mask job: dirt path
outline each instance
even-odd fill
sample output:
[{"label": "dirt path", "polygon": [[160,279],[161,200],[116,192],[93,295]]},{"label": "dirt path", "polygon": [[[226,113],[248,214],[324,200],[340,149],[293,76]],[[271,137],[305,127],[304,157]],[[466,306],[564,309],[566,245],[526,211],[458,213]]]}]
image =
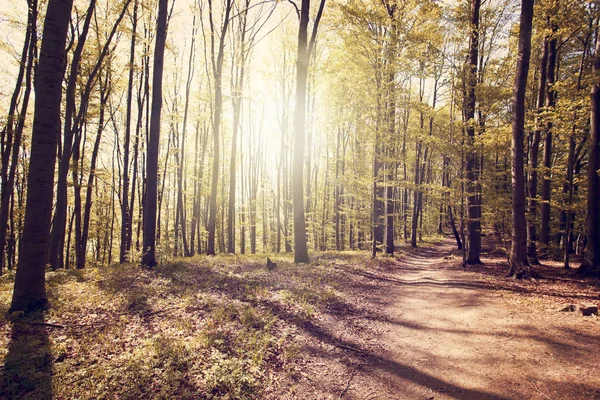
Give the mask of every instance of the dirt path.
[{"label": "dirt path", "polygon": [[324,324],[336,351],[327,347],[311,351],[313,398],[381,399],[600,399],[600,356],[598,352],[600,333],[597,317],[586,318],[573,314],[565,314],[536,303],[535,298],[523,297],[505,290],[491,290],[484,284],[481,274],[462,271],[443,259],[454,248],[449,240],[433,248],[420,250],[386,266],[384,270],[366,270],[363,278],[373,285],[372,292],[380,292],[372,296],[365,290],[363,321],[349,321],[350,317],[324,319]]}]

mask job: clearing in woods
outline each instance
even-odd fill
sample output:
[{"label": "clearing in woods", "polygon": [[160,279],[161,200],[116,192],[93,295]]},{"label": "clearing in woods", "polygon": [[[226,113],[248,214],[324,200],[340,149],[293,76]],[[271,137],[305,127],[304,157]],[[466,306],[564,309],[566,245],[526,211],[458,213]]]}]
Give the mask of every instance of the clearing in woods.
[{"label": "clearing in woods", "polygon": [[[269,255],[278,266],[266,269],[264,256],[237,256],[201,257],[165,264],[152,271],[128,266],[48,273],[48,284],[52,310],[34,320],[26,318],[0,325],[0,398],[242,398],[303,399],[600,399],[600,321],[597,316],[584,317],[575,312],[558,312],[564,303],[598,303],[600,288],[597,280],[580,278],[551,263],[538,269],[546,279],[534,282],[504,279],[506,260],[490,255],[483,258],[484,265],[464,271],[450,238],[429,247],[408,250],[394,258],[371,259],[364,252],[314,253],[310,265],[292,265],[290,255]],[[13,283],[5,276],[0,283],[0,312],[6,313]]]}]

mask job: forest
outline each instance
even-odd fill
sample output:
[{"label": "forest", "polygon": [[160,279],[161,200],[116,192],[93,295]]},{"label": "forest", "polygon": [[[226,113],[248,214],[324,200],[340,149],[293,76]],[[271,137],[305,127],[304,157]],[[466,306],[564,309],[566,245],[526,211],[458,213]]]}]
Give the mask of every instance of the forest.
[{"label": "forest", "polygon": [[600,330],[600,6],[591,0],[12,0],[2,0],[0,20],[0,398],[415,399],[600,399],[600,357],[596,351]]}]

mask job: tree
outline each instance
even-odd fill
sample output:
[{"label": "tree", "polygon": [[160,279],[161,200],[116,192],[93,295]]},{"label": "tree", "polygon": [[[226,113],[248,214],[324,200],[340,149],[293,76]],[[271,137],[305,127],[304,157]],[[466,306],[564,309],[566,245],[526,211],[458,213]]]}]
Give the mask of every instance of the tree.
[{"label": "tree", "polygon": [[307,243],[306,222],[304,204],[304,160],[307,84],[309,61],[315,41],[319,23],[325,4],[325,0],[321,0],[320,5],[311,36],[310,45],[308,45],[308,28],[310,9],[310,0],[302,0],[300,14],[298,41],[296,88],[296,98],[294,120],[294,148],[292,170],[292,187],[294,234],[294,259],[296,263],[305,263],[309,262]]},{"label": "tree", "polygon": [[481,238],[481,196],[479,192],[480,187],[478,183],[480,171],[479,170],[479,155],[475,147],[475,116],[477,73],[479,41],[479,16],[481,4],[481,0],[472,0],[471,7],[470,21],[471,27],[469,50],[469,54],[466,67],[465,81],[464,118],[466,124],[467,142],[468,148],[466,158],[467,201],[468,229],[468,252],[466,264],[480,264]]},{"label": "tree", "polygon": [[600,39],[598,33],[598,28],[596,28],[596,33],[595,52],[593,60],[593,79],[590,100],[591,106],[590,119],[591,123],[588,166],[587,220],[587,231],[586,229],[587,241],[582,264],[579,268],[579,272],[599,274],[600,268],[600,161]]},{"label": "tree", "polygon": [[180,231],[183,243],[184,255],[187,257],[191,256],[193,251],[193,246],[188,246],[187,235],[187,229],[185,208],[184,187],[185,176],[184,175],[186,134],[190,100],[190,94],[195,68],[195,37],[197,32],[196,17],[194,14],[192,26],[192,37],[190,47],[190,52],[188,62],[188,69],[185,90],[185,99],[181,143],[179,151],[176,155],[178,160],[177,179],[177,203],[175,211],[176,215],[176,224],[175,228],[176,242]]},{"label": "tree", "polygon": [[531,49],[531,37],[534,0],[522,0],[519,33],[518,56],[514,83],[512,136],[512,161],[511,165],[512,185],[512,240],[509,276],[513,276],[519,279],[535,275],[529,264],[527,257],[527,237],[525,213],[524,148],[525,98]]},{"label": "tree", "polygon": [[[528,248],[528,258],[532,264],[539,264],[537,253],[536,241],[537,197],[538,175],[538,158],[539,146],[541,135],[541,130],[538,125],[539,125],[540,116],[536,114],[534,131],[532,135],[529,158],[528,204],[527,234]],[[539,114],[544,105],[545,100],[546,80],[548,57],[548,40],[544,37],[543,50],[540,62],[540,68],[538,89],[537,96],[537,108],[536,113]]]},{"label": "tree", "polygon": [[[553,124],[552,119],[550,116],[545,123],[544,131],[544,142],[542,163],[544,168],[541,190],[540,221],[540,229],[539,240],[541,244],[548,245],[550,241],[550,214],[551,208],[550,201],[551,197],[552,167],[553,141]],[[557,38],[554,36],[549,39],[548,52],[548,60],[546,76],[546,100],[545,105],[548,111],[552,111],[556,104],[556,89],[554,86],[556,78],[557,54]],[[557,30],[556,26],[552,25],[553,34]]]},{"label": "tree", "polygon": [[138,11],[138,1],[134,0],[134,5],[132,19],[132,28],[130,44],[130,51],[128,78],[127,97],[126,112],[125,131],[124,154],[122,182],[121,219],[121,237],[119,257],[119,262],[124,263],[131,246],[131,241],[132,231],[130,214],[134,211],[129,208],[129,161],[131,133],[131,124],[132,104],[135,64],[135,52],[137,35]]},{"label": "tree", "polygon": [[65,47],[72,6],[72,0],[49,0],[44,24],[41,48],[35,83],[35,103],[29,174],[27,180],[27,196],[23,236],[19,250],[20,254],[10,311],[49,307],[45,285],[45,271],[53,198],[55,160],[61,123],[60,116],[62,93],[62,82],[65,71]]},{"label": "tree", "polygon": [[226,0],[224,20],[219,36],[218,48],[215,50],[215,37],[217,34],[215,27],[213,14],[212,0],[209,0],[209,15],[211,39],[210,40],[210,47],[214,84],[214,104],[213,127],[213,164],[209,210],[207,255],[216,255],[215,243],[217,208],[217,201],[218,183],[220,160],[220,134],[223,103],[222,88],[222,77],[225,42],[230,20],[230,14],[233,4],[233,0]]},{"label": "tree", "polygon": [[[37,25],[38,5],[37,0],[28,0],[28,17],[27,30],[21,55],[19,71],[16,84],[10,102],[7,123],[1,134],[1,153],[0,190],[1,194],[0,201],[0,276],[5,262],[5,248],[11,199],[14,195],[14,182],[19,159],[19,151],[21,144],[32,85],[32,78],[37,50]],[[18,100],[22,95],[21,110],[17,115]],[[25,80],[25,87],[22,93],[23,80]],[[13,255],[9,251],[8,260]],[[11,268],[11,263],[6,264]]]},{"label": "tree", "polygon": [[158,160],[161,118],[162,104],[162,81],[164,62],[164,54],[167,32],[167,0],[159,0],[159,6],[157,20],[157,28],[154,57],[154,66],[152,84],[153,89],[152,96],[152,109],[147,151],[146,170],[146,192],[144,208],[143,231],[143,250],[142,265],[149,267],[153,267],[157,264],[156,257],[156,234],[157,200],[158,192],[157,188],[158,178]]},{"label": "tree", "polygon": [[299,32],[298,37],[298,47],[296,71],[297,75],[296,80],[296,98],[294,120],[294,142],[292,187],[293,207],[294,233],[294,261],[297,263],[306,263],[309,261],[307,245],[306,223],[304,211],[304,192],[303,171],[304,167],[305,127],[306,98],[308,70],[307,41],[307,33],[309,18],[310,4],[310,0],[302,0],[301,6]]},{"label": "tree", "polygon": [[[68,186],[68,175],[70,171],[74,137],[78,126],[75,115],[77,113],[76,102],[77,79],[80,71],[80,64],[97,0],[91,0],[89,4],[84,22],[77,40],[77,44],[73,52],[70,68],[67,80],[67,86],[65,96],[64,126],[61,146],[58,158],[57,194],[55,210],[52,222],[52,228],[49,249],[48,261],[52,269],[64,268],[65,235],[67,220]],[[86,107],[80,103],[80,110]]]}]

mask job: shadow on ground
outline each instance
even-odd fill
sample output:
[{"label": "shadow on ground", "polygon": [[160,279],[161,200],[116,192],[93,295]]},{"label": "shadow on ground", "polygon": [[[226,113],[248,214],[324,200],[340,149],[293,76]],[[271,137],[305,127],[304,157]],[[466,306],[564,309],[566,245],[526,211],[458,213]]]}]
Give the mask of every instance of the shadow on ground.
[{"label": "shadow on ground", "polygon": [[3,367],[0,371],[0,399],[21,399],[44,400],[52,398],[52,387],[53,361],[47,329],[43,324],[43,315],[39,315],[26,317],[22,320],[13,323],[8,348],[8,352],[3,362]]}]

